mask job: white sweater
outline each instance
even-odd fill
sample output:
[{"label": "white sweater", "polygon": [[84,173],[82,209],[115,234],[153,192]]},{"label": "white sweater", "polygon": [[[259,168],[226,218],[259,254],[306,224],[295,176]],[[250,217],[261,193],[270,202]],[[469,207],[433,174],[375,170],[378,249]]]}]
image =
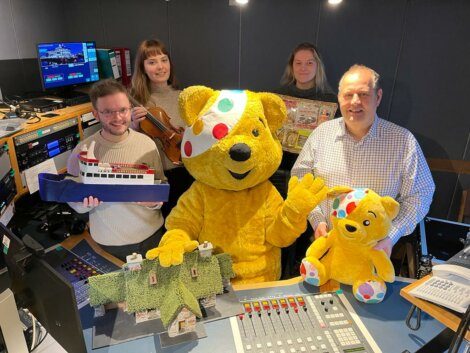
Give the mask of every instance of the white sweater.
[{"label": "white sweater", "polygon": [[[81,203],[68,203],[71,207],[80,213],[89,212],[89,220],[90,232],[93,239],[100,244],[111,246],[118,246],[139,243],[146,239],[154,233],[163,225],[164,221],[160,210],[154,210],[132,203],[122,203],[104,202],[98,206],[92,209],[85,208]],[[95,141],[94,155],[102,162],[145,163],[156,170],[155,179],[166,179],[163,173],[160,157],[154,141],[145,135],[130,129],[126,140],[116,143],[111,142],[102,138],[99,131],[78,144],[69,158],[67,166],[68,173],[78,177],[79,171],[78,154],[81,150],[83,144],[89,145],[91,141]]]}]

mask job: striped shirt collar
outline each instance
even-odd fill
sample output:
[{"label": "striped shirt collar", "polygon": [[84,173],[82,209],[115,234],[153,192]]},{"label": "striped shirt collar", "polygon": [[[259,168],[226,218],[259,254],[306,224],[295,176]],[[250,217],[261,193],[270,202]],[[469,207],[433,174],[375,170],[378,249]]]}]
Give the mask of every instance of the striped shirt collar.
[{"label": "striped shirt collar", "polygon": [[[379,137],[379,118],[376,114],[372,125],[367,134],[359,141],[357,142],[362,142],[366,140],[368,138],[374,138],[374,139]],[[342,118],[341,116],[339,123],[339,128],[336,135],[336,139],[342,139],[347,137],[350,136],[347,131],[343,116]]]}]

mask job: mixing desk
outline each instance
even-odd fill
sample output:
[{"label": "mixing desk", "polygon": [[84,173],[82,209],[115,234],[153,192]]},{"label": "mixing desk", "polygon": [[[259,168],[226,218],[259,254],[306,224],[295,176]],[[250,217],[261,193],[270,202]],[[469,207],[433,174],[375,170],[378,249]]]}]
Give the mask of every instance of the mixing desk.
[{"label": "mixing desk", "polygon": [[284,353],[307,352],[324,353],[381,352],[345,297],[342,293],[324,293],[311,295],[298,295],[283,297],[257,298],[253,300],[242,302],[245,310],[244,314],[231,318],[231,322],[237,353]]}]

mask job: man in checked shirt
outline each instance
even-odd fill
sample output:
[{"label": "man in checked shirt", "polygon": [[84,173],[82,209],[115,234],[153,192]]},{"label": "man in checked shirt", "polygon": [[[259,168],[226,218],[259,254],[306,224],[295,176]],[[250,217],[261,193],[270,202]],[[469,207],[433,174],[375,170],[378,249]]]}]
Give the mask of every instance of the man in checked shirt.
[{"label": "man in checked shirt", "polygon": [[[390,256],[392,247],[402,236],[410,234],[416,226],[427,213],[431,204],[435,186],[428,166],[418,143],[410,131],[378,117],[375,112],[381,101],[382,91],[379,85],[379,76],[374,70],[362,65],[353,65],[340,79],[338,99],[342,117],[324,123],[314,130],[306,142],[293,167],[291,174],[300,178],[308,172],[312,172],[323,179],[328,187],[343,185],[355,188],[370,188],[382,196],[388,195],[396,199],[400,204],[400,212],[394,220],[388,237],[378,243],[375,249],[383,249]],[[333,200],[326,200],[311,212],[309,220],[315,232],[315,239],[326,234],[331,227],[330,214]]]}]

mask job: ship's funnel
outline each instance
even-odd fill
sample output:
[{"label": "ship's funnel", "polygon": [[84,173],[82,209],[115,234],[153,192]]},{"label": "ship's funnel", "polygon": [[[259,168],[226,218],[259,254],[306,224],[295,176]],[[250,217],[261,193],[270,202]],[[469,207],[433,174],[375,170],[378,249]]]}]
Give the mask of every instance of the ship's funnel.
[{"label": "ship's funnel", "polygon": [[94,151],[95,141],[92,141],[90,144],[90,145],[87,152],[87,159],[96,159],[95,154],[94,156]]}]

